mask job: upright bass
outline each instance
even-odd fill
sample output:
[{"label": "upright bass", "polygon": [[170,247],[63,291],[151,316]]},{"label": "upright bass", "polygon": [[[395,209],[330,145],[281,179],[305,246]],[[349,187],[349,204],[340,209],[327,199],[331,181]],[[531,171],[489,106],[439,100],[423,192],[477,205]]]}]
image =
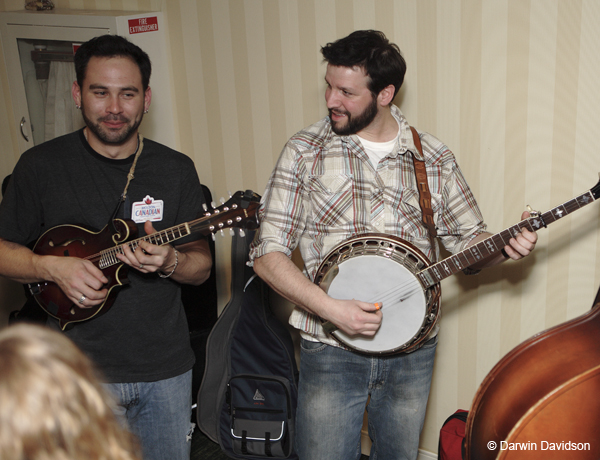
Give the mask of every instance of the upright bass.
[{"label": "upright bass", "polygon": [[600,289],[591,310],[585,314],[536,335],[514,348],[492,369],[482,383],[475,397],[467,420],[465,444],[465,460],[559,459],[598,460],[600,454]]}]

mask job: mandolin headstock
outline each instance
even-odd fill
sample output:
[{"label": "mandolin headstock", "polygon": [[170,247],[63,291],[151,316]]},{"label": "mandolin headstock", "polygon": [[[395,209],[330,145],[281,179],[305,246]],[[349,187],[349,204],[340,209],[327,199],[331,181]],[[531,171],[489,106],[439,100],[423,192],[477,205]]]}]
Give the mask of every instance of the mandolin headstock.
[{"label": "mandolin headstock", "polygon": [[192,223],[194,227],[201,226],[195,230],[205,235],[212,234],[214,239],[214,233],[228,229],[232,232],[235,228],[239,229],[240,235],[244,236],[244,229],[255,230],[259,225],[257,213],[260,204],[261,196],[251,190],[239,191],[232,195],[228,201],[217,207],[207,208],[204,217]]}]

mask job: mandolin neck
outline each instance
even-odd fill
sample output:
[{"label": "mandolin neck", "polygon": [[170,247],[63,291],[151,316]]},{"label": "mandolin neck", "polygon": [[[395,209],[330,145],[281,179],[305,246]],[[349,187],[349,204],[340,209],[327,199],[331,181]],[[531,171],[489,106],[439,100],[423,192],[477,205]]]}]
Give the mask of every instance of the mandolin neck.
[{"label": "mandolin neck", "polygon": [[[260,203],[260,196],[249,190],[236,192],[226,203],[205,213],[203,217],[162,230],[103,250],[98,254],[93,255],[88,259],[98,261],[98,266],[102,269],[121,263],[116,254],[123,254],[123,248],[127,245],[132,251],[136,250],[140,243],[144,241],[159,246],[167,244],[194,233],[200,233],[205,236],[229,228],[231,232],[235,228],[241,229],[239,234],[243,234],[242,228],[256,229],[258,225],[256,214],[257,209]],[[118,243],[128,238],[118,235],[113,235],[114,242]],[[125,222],[124,228],[128,228]]]},{"label": "mandolin neck", "polygon": [[144,236],[126,243],[133,251],[139,246],[140,242],[144,241],[159,246],[167,244],[189,235],[194,232],[190,229],[195,221],[184,223],[173,227]]},{"label": "mandolin neck", "polygon": [[100,269],[104,269],[122,262],[115,256],[118,254],[124,254],[124,246],[128,246],[132,252],[136,250],[142,241],[161,246],[170,243],[193,233],[192,228],[195,222],[203,219],[197,219],[199,220],[177,225],[173,227],[150,234],[103,250],[98,255],[98,265]]}]

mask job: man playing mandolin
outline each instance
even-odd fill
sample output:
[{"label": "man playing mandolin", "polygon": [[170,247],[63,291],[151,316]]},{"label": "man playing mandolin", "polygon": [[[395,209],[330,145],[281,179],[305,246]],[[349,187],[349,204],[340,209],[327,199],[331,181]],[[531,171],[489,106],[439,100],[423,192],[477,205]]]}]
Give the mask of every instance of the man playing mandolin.
[{"label": "man playing mandolin", "polygon": [[[256,273],[282,295],[297,306],[289,320],[302,334],[296,448],[301,460],[347,460],[360,458],[360,436],[365,405],[369,396],[369,433],[373,442],[371,458],[416,460],[431,380],[438,328],[435,322],[416,350],[409,353],[372,354],[358,353],[342,346],[329,332],[336,328],[346,336],[363,338],[366,343],[377,334],[386,318],[388,304],[403,301],[351,296],[333,298],[314,282],[320,266],[332,249],[347,240],[354,241],[361,234],[375,234],[370,241],[392,235],[405,241],[404,247],[423,254],[431,261],[438,260],[438,248],[432,246],[421,208],[413,159],[424,161],[436,233],[446,249],[454,254],[489,238],[479,209],[451,151],[431,134],[419,133],[422,154],[401,111],[392,102],[403,82],[406,66],[398,48],[379,31],[356,31],[347,37],[326,45],[321,51],[327,64],[325,97],[329,116],[294,135],[285,146],[268,183],[259,212],[261,225],[251,248],[251,255]],[[524,229],[465,270],[471,272],[500,263],[509,258],[516,260],[528,255],[536,244],[537,234]],[[305,265],[304,275],[291,260],[290,255],[298,245]],[[348,257],[355,247],[350,242],[347,249],[340,261]],[[348,282],[348,286],[361,285],[359,277]]]},{"label": "man playing mandolin", "polygon": [[[141,440],[145,459],[188,460],[190,452],[192,367],[195,359],[190,344],[186,318],[181,300],[179,283],[201,284],[209,277],[212,260],[207,240],[197,237],[183,237],[176,246],[143,240],[133,247],[125,244],[115,256],[119,269],[102,270],[81,253],[93,254],[122,242],[130,228],[117,225],[129,219],[131,228],[143,236],[195,219],[201,215],[204,198],[194,164],[188,157],[141,136],[137,131],[151,103],[150,77],[151,63],[146,53],[122,37],[106,35],[85,42],[75,53],[76,80],[72,87],[73,102],[81,109],[86,125],[82,130],[48,141],[25,152],[16,166],[0,209],[0,274],[22,283],[38,283],[32,294],[44,294],[46,281],[71,305],[66,314],[75,317],[81,312],[94,312],[90,319],[69,324],[65,332],[102,370],[119,402],[118,411]],[[53,255],[30,251],[26,245],[51,230],[47,248]],[[48,301],[47,312],[58,317],[58,305],[64,300],[56,298]],[[59,328],[59,322],[52,315],[47,322],[52,328]],[[110,234],[108,241],[97,241],[104,232]],[[129,266],[129,284],[125,284],[125,266]]]}]

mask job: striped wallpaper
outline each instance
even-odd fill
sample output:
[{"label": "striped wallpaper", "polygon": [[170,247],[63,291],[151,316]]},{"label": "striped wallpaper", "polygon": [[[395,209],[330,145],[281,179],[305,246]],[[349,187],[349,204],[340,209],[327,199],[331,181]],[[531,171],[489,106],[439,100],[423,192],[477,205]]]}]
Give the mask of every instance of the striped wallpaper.
[{"label": "striped wallpaper", "polygon": [[[157,10],[166,13],[172,61],[163,63],[172,69],[179,148],[194,159],[202,181],[211,188],[215,197],[226,196],[227,192],[251,188],[261,194],[271,170],[287,137],[325,115],[324,69],[318,47],[360,28],[378,28],[400,46],[409,66],[404,86],[395,100],[412,124],[439,137],[454,151],[492,231],[497,232],[517,222],[528,204],[543,212],[590,189],[598,180],[600,157],[595,144],[600,116],[600,91],[596,88],[600,69],[600,0],[144,0],[54,0],[57,7],[74,9]],[[543,330],[589,310],[600,281],[600,248],[598,242],[600,206],[593,204],[541,231],[535,255],[522,262],[510,262],[472,277],[456,276],[443,282],[443,319],[432,391],[422,442],[423,450],[436,452],[440,423],[458,408],[468,408],[480,382],[499,359],[520,342]],[[222,307],[228,299],[229,273],[229,237],[218,239],[217,252]],[[4,64],[0,64],[0,103],[8,109],[0,112],[0,143],[16,145],[6,127],[10,101]],[[0,152],[0,176],[9,173],[18,155],[14,148]],[[23,1],[0,0],[0,9],[19,9]]]}]

